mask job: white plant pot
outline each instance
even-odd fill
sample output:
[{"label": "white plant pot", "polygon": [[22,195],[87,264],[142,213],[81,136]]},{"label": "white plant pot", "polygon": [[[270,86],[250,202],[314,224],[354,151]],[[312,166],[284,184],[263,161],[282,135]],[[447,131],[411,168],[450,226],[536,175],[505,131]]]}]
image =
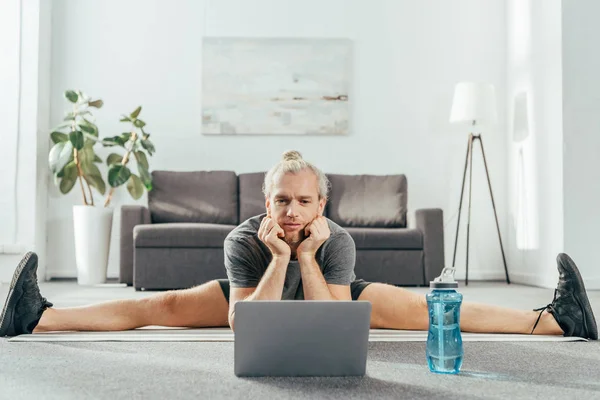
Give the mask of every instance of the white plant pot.
[{"label": "white plant pot", "polygon": [[109,208],[80,205],[75,205],[73,209],[76,262],[77,268],[77,276],[78,284],[83,285],[92,285],[106,282],[107,271],[113,216],[113,209]]}]

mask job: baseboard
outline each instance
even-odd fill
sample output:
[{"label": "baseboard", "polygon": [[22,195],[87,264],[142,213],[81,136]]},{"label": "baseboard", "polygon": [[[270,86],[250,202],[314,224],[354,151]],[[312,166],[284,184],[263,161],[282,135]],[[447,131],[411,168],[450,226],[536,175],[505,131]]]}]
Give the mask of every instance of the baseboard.
[{"label": "baseboard", "polygon": [[[70,270],[53,270],[48,272],[46,275],[46,281],[54,278],[64,279],[77,278],[77,274],[76,271]],[[107,279],[118,279],[119,277],[118,273],[115,274],[114,272],[109,270],[107,274]]]}]

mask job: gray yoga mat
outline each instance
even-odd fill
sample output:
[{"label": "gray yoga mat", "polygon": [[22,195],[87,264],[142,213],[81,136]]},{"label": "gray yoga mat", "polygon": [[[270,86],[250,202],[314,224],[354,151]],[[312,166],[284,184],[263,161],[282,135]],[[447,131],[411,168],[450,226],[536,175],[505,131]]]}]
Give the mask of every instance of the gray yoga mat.
[{"label": "gray yoga mat", "polygon": [[[52,332],[21,335],[8,339],[8,341],[15,342],[33,341],[40,342],[234,342],[234,333],[228,328],[207,328],[199,329],[177,328],[168,328],[152,326],[133,330],[113,332]],[[535,335],[503,334],[486,334],[462,333],[463,341],[471,342],[486,341],[527,341],[531,342],[552,341],[560,342],[569,341],[587,341],[586,339],[574,337]],[[427,331],[371,329],[369,338],[369,342],[424,342],[427,338]]]}]

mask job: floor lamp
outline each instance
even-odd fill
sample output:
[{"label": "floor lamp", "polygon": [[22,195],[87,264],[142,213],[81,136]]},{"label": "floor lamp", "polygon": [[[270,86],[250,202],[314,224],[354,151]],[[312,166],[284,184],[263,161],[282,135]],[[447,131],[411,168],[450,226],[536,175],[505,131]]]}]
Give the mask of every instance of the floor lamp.
[{"label": "floor lamp", "polygon": [[[450,119],[451,123],[470,123],[473,127],[482,123],[494,123],[497,119],[495,95],[494,86],[490,84],[470,82],[461,82],[456,85],[454,95]],[[464,284],[468,285],[469,247],[469,240],[471,213],[471,195],[473,142],[478,141],[481,149],[491,198],[505,271],[507,285],[510,282],[495,205],[481,134],[475,134],[471,132],[469,136],[459,204],[459,209],[452,267],[453,271],[455,268],[456,254],[463,198],[467,168],[469,169],[469,201],[468,210],[466,254],[466,280]]]}]

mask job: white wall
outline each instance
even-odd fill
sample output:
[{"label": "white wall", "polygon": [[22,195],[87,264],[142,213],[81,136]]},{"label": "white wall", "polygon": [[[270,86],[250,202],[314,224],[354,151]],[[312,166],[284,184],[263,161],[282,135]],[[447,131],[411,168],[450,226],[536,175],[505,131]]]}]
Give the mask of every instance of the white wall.
[{"label": "white wall", "polygon": [[600,10],[600,3],[592,0],[578,0],[576,1],[564,1],[562,18],[563,30],[563,112],[564,166],[565,249],[577,263],[586,281],[586,287],[600,289],[600,271],[598,267],[598,244],[600,240],[600,159],[598,155],[600,151],[600,56],[597,49],[600,30],[597,20]]},{"label": "white wall", "polygon": [[0,185],[6,194],[0,197],[0,221],[4,222],[0,225],[0,244],[12,244],[16,241],[15,234],[16,219],[14,206],[15,202],[15,186],[16,180],[19,107],[20,79],[20,39],[21,33],[20,2],[8,2],[2,9],[0,16],[0,52],[3,56],[0,65],[0,119],[3,123],[3,127],[0,131],[0,138],[5,150],[0,160]]},{"label": "white wall", "polygon": [[[464,80],[488,81],[496,85],[501,122],[505,120],[506,64],[505,4],[502,0],[420,1],[376,0],[310,0],[301,2],[288,0],[227,0],[194,2],[55,0],[52,13],[51,124],[59,123],[65,109],[62,91],[76,87],[105,100],[105,107],[96,114],[102,135],[120,134],[119,114],[131,111],[140,103],[158,152],[150,161],[152,169],[189,170],[226,169],[238,172],[262,171],[274,164],[285,149],[296,149],[326,172],[338,173],[407,174],[409,185],[409,208],[442,207],[447,221],[457,212],[468,131],[448,125],[454,83]],[[203,36],[306,37],[345,37],[354,40],[353,85],[351,93],[352,133],[345,137],[305,137],[283,136],[222,137],[201,135],[201,61]],[[503,267],[481,158],[477,153],[475,159],[471,235],[470,278],[503,278]],[[82,203],[77,190],[64,197],[51,184],[48,194],[48,276],[75,276],[71,205]],[[502,231],[506,237],[507,189],[505,123],[501,123],[495,130],[483,133]],[[109,276],[118,276],[118,214],[114,224]],[[446,226],[446,261],[451,263],[456,218]],[[464,275],[464,237],[457,256],[458,276]],[[116,197],[115,206],[134,203],[122,189]]]},{"label": "white wall", "polygon": [[[600,117],[597,111],[600,107],[600,79],[598,75],[600,60],[596,53],[596,39],[600,31],[595,18],[600,10],[600,4],[591,0],[566,1],[554,0],[542,2],[530,0],[513,0],[508,3],[507,24],[507,110],[509,153],[509,241],[511,258],[515,264],[515,281],[546,287],[555,287],[558,277],[555,258],[557,253],[566,252],[575,260],[589,289],[600,289],[600,273],[597,267],[597,244],[599,236],[600,214],[597,210],[600,194],[600,162],[597,155],[600,144]],[[526,92],[528,108],[528,136],[513,131],[516,96]]]},{"label": "white wall", "polygon": [[[540,1],[528,0],[510,0],[507,10],[507,121],[509,188],[508,243],[515,282],[555,288],[557,277],[555,257],[558,252],[564,251],[563,228],[564,215],[563,211],[562,100],[561,0]],[[517,97],[525,94],[528,132],[515,132],[514,119]],[[524,124],[517,121],[517,129]]]},{"label": "white wall", "polygon": [[[2,56],[0,72],[4,88],[5,78],[12,84],[8,92],[0,91],[0,105],[7,106],[6,125],[2,128],[3,160],[0,164],[2,169],[1,224],[0,244],[4,248],[0,252],[0,281],[8,281],[22,254],[28,250],[35,250],[41,258],[45,260],[47,191],[44,167],[47,163],[48,139],[47,131],[49,117],[48,102],[50,76],[49,72],[50,60],[50,25],[51,7],[50,2],[38,0],[16,0],[3,5],[3,13],[0,17]],[[39,267],[39,276],[45,277],[45,263]]]}]

